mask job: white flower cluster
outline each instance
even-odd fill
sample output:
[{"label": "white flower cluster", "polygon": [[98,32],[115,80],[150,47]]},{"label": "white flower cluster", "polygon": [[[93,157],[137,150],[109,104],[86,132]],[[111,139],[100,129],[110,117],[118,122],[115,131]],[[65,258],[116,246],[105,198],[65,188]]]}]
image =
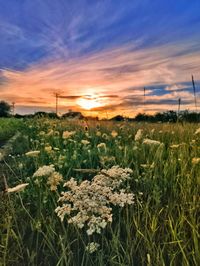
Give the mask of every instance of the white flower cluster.
[{"label": "white flower cluster", "polygon": [[67,139],[71,137],[76,134],[76,131],[64,131],[62,135],[63,140],[64,139]]},{"label": "white flower cluster", "polygon": [[192,159],[192,164],[195,165],[199,164],[200,162],[200,158],[195,157],[193,158]]},{"label": "white flower cluster", "polygon": [[143,130],[141,129],[139,129],[136,134],[135,137],[135,141],[140,141],[142,139],[143,135]]},{"label": "white flower cluster", "polygon": [[106,149],[106,144],[105,143],[101,143],[97,145],[97,148],[100,149]]},{"label": "white flower cluster", "polygon": [[55,172],[55,170],[54,165],[45,165],[41,167],[33,174],[33,177],[37,177],[48,176],[54,172]]},{"label": "white flower cluster", "polygon": [[87,140],[83,140],[85,139],[81,140],[81,143],[84,145],[89,145],[91,143]]},{"label": "white flower cluster", "polygon": [[[45,165],[41,167],[33,174],[33,177],[41,177],[46,176],[48,177],[47,184],[50,185],[50,190],[52,191],[56,191],[57,189],[57,187],[63,179],[63,176],[59,173],[55,171],[55,169],[54,165]],[[36,183],[39,183],[39,180],[36,180]]]},{"label": "white flower cluster", "polygon": [[98,243],[94,242],[90,242],[86,247],[86,251],[91,254],[98,250],[98,249],[100,245]]},{"label": "white flower cluster", "polygon": [[56,191],[57,189],[57,187],[63,179],[63,176],[59,173],[55,171],[55,172],[52,173],[48,178],[47,184],[50,185],[50,190],[52,191]]},{"label": "white flower cluster", "polygon": [[74,223],[77,227],[82,228],[87,224],[87,234],[91,235],[96,232],[97,233],[101,233],[101,230],[106,227],[107,223],[112,222],[112,206],[117,206],[124,207],[125,204],[134,204],[134,195],[131,193],[127,193],[125,189],[121,189],[123,182],[130,178],[130,174],[133,172],[130,168],[123,169],[118,166],[114,166],[108,170],[103,170],[90,181],[86,180],[78,184],[76,180],[72,178],[63,185],[70,190],[66,192],[62,192],[62,196],[59,198],[59,202],[62,202],[62,206],[57,207],[55,211],[63,222],[65,215],[69,215],[68,223]]}]

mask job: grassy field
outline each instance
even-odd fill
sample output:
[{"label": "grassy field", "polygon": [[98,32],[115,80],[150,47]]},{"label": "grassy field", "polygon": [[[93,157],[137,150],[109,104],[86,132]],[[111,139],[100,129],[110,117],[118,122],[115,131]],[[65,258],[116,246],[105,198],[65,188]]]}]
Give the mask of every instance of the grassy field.
[{"label": "grassy field", "polygon": [[[23,126],[18,126],[19,121],[12,120],[9,136],[18,129],[21,133],[13,144],[13,149],[10,155],[3,159],[0,164],[1,170],[2,187],[6,187],[6,192],[0,194],[0,265],[84,265],[89,266],[96,265],[163,265],[200,265],[200,197],[200,135],[199,124],[160,124],[97,122],[84,122],[80,121],[72,122],[42,119],[32,119],[23,122]],[[7,124],[6,120],[0,120],[0,139],[5,136],[3,123]]]},{"label": "grassy field", "polygon": [[1,147],[1,143],[5,142],[7,140],[11,137],[19,130],[23,127],[23,125],[22,121],[16,119],[10,118],[0,118],[0,145]]}]

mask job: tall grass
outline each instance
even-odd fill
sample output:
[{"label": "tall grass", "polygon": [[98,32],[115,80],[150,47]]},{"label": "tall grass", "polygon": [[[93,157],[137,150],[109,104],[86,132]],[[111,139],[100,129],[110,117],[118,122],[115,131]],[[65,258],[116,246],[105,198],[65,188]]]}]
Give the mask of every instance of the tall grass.
[{"label": "tall grass", "polygon": [[[192,158],[200,158],[199,146],[200,142],[198,135],[194,135],[197,126],[190,124],[153,124],[100,122],[99,131],[95,122],[89,124],[88,131],[85,131],[84,124],[77,122],[64,122],[43,119],[27,121],[23,134],[28,136],[30,150],[40,150],[38,157],[28,157],[24,154],[27,150],[27,145],[23,152],[8,157],[4,163],[3,170],[6,174],[9,187],[28,181],[29,185],[23,192],[9,194],[1,194],[0,209],[1,213],[0,222],[0,265],[107,265],[200,265],[199,244],[200,220],[199,209],[200,164],[192,164]],[[79,229],[68,223],[66,218],[62,223],[54,211],[58,204],[57,201],[62,190],[61,185],[56,192],[51,192],[44,178],[37,185],[32,175],[40,166],[54,164],[56,168],[63,176],[66,181],[72,176],[80,181],[87,179],[91,180],[94,174],[73,170],[77,169],[107,169],[114,165],[133,168],[133,175],[129,185],[135,196],[135,204],[124,208],[114,208],[113,222],[106,227],[101,235],[95,234],[89,237],[83,229]],[[162,142],[160,146],[145,146],[142,141],[134,142],[134,136],[139,128],[143,129],[143,138],[148,138]],[[86,245],[93,241],[98,242],[101,247],[92,255],[85,250]],[[69,139],[63,140],[61,135],[64,130],[76,131],[75,135]],[[100,143],[106,143],[106,149],[99,150],[96,146]],[[110,136],[113,129],[119,134],[115,137]],[[91,144],[85,145],[80,142],[87,139]],[[52,152],[44,149],[48,146],[53,147]],[[181,144],[175,148],[169,146]],[[98,130],[102,135],[96,134]]]}]

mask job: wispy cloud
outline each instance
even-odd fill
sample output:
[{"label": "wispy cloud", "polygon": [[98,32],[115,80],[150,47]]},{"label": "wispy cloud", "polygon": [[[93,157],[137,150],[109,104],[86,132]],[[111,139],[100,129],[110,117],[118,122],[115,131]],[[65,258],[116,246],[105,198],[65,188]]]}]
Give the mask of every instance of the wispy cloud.
[{"label": "wispy cloud", "polygon": [[[175,42],[173,45],[163,45],[156,47],[133,50],[131,46],[126,46],[94,53],[89,56],[84,56],[77,58],[65,60],[57,59],[41,62],[25,69],[24,71],[15,71],[7,69],[1,70],[2,76],[6,81],[2,86],[3,90],[0,94],[1,97],[9,101],[15,100],[17,104],[24,105],[32,105],[34,98],[36,103],[42,103],[44,107],[53,107],[54,103],[55,92],[60,92],[60,104],[67,107],[80,108],[77,103],[77,99],[83,97],[87,98],[87,95],[98,98],[102,106],[93,110],[102,110],[107,108],[112,103],[116,108],[109,108],[115,112],[121,108],[128,113],[134,113],[143,108],[143,86],[147,87],[146,92],[146,102],[145,106],[146,110],[154,105],[155,111],[159,105],[160,109],[162,105],[164,110],[172,107],[177,104],[177,99],[181,97],[187,108],[192,108],[193,92],[188,92],[188,82],[191,77],[192,72],[198,81],[200,66],[200,55],[199,51],[191,53],[190,48],[190,42],[184,44]],[[166,84],[159,94],[157,88]],[[184,54],[179,53],[184,50]],[[190,68],[190,73],[188,70],[188,65]]]},{"label": "wispy cloud", "polygon": [[[200,18],[199,14],[200,2],[196,0],[192,1],[182,0],[164,2],[159,0],[128,1],[125,5],[123,1],[114,0],[102,1],[89,1],[85,0],[67,1],[62,0],[54,1],[50,0],[20,1],[6,1],[0,0],[1,7],[0,14],[0,35],[1,39],[0,48],[0,97],[9,101],[15,101],[19,111],[36,109],[33,105],[50,110],[54,109],[55,99],[55,92],[60,94],[59,102],[60,110],[64,112],[69,108],[83,111],[80,105],[80,99],[97,101],[100,106],[93,108],[89,112],[97,112],[101,113],[106,110],[113,114],[122,111],[127,114],[132,115],[140,111],[153,111],[175,108],[178,98],[182,98],[182,104],[187,108],[193,108],[193,93],[190,80],[193,73],[197,84],[197,95],[198,95],[200,75],[200,59],[199,36]],[[146,86],[146,94],[144,100],[143,91]]]}]

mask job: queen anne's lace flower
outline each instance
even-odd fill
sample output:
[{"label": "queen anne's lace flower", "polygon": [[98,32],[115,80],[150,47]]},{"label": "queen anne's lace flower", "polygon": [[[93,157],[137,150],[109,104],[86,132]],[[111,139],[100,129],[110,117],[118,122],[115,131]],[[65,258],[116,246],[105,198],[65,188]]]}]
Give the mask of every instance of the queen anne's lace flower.
[{"label": "queen anne's lace flower", "polygon": [[86,247],[86,251],[90,253],[91,254],[98,250],[98,249],[100,245],[98,243],[94,242],[90,242]]},{"label": "queen anne's lace flower", "polygon": [[56,191],[57,189],[57,187],[63,179],[63,176],[57,172],[56,171],[52,173],[48,178],[47,184],[50,185],[50,190],[52,191]]},{"label": "queen anne's lace flower", "polygon": [[125,181],[129,179],[132,172],[132,170],[128,168],[123,169],[118,166],[114,166],[108,170],[103,170],[90,181],[88,180],[83,181],[79,184],[73,177],[63,185],[70,190],[61,193],[59,200],[62,204],[62,206],[57,207],[55,211],[62,221],[63,221],[65,215],[69,216],[68,223],[74,223],[78,228],[82,228],[87,224],[87,234],[91,235],[96,232],[97,233],[101,233],[101,230],[105,228],[107,224],[112,222],[112,207],[115,206],[124,207],[125,204],[134,204],[134,195],[131,193],[127,193],[125,189],[120,189]]},{"label": "queen anne's lace flower", "polygon": [[[55,171],[55,169],[54,165],[45,165],[41,167],[33,174],[33,177],[48,177],[47,184],[50,185],[50,190],[52,191],[56,191],[57,189],[57,187],[63,179],[63,176],[59,173]],[[39,185],[40,183],[41,182],[37,179],[36,178],[35,183]]]},{"label": "queen anne's lace flower", "polygon": [[136,134],[135,137],[135,141],[138,141],[142,139],[143,131],[142,129],[139,129]]},{"label": "queen anne's lace flower", "polygon": [[54,165],[45,165],[41,167],[33,174],[33,178],[34,177],[49,176],[50,175],[54,172],[55,172],[55,170]]},{"label": "queen anne's lace flower", "polygon": [[62,137],[63,139],[67,139],[74,135],[75,135],[76,131],[64,131]]},{"label": "queen anne's lace flower", "polygon": [[195,157],[193,158],[192,159],[192,164],[195,165],[200,164],[200,158]]},{"label": "queen anne's lace flower", "polygon": [[87,140],[81,140],[81,142],[83,145],[87,145],[91,143]]},{"label": "queen anne's lace flower", "polygon": [[111,133],[111,136],[114,138],[118,136],[118,134],[114,129]]}]

